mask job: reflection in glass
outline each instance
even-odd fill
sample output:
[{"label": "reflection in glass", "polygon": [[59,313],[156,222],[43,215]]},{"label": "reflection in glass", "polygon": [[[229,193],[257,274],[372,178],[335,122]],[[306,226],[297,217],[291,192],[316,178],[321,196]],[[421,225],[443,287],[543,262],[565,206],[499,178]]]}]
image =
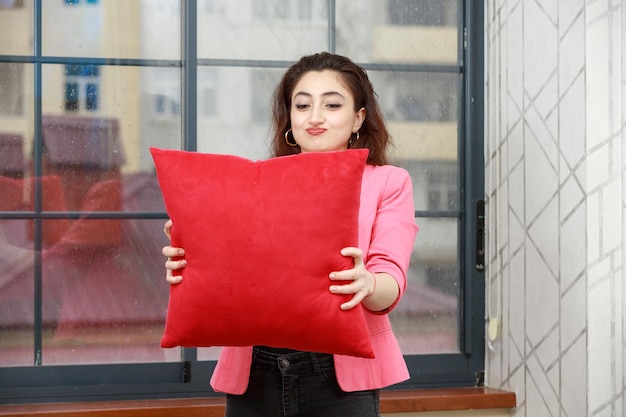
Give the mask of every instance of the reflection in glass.
[{"label": "reflection in glass", "polygon": [[[44,345],[42,356],[44,364],[135,362],[177,360],[181,357],[175,350],[160,350],[159,343],[164,324],[169,289],[163,278],[163,260],[159,250],[168,242],[162,231],[163,220],[115,219],[91,219],[83,217],[71,220],[65,219],[44,220],[36,223],[29,219],[13,220],[0,220],[0,331],[0,362],[4,365],[31,365],[33,358],[33,333],[35,293],[34,288],[35,277],[34,272],[35,253],[33,249],[37,238],[42,240],[42,334]],[[114,189],[121,194],[122,205],[164,211],[156,180],[138,182],[133,176],[120,181],[121,188]],[[0,188],[5,192],[10,185],[9,195],[22,195],[16,189],[31,181],[0,178]],[[152,186],[152,192],[144,192]]]},{"label": "reflection in glass", "polygon": [[392,0],[383,2],[376,0],[368,0],[356,2],[349,0],[336,0],[336,35],[337,53],[348,56],[359,62],[374,63],[395,63],[456,65],[458,61],[457,47],[459,32],[459,0]]},{"label": "reflection in glass", "polygon": [[[73,221],[67,231],[55,245],[42,252],[43,276],[43,322],[46,328],[42,355],[44,364],[139,362],[170,360],[178,359],[173,351],[160,349],[159,344],[163,329],[169,289],[163,278],[163,260],[159,250],[167,241],[162,231],[163,220],[113,219],[91,219],[83,218]],[[44,234],[48,226],[48,221],[43,221]]]},{"label": "reflection in glass", "polygon": [[460,279],[457,255],[457,218],[418,218],[417,223],[421,228],[417,236],[409,270],[407,290],[402,300],[390,316],[394,330],[398,338],[404,354],[446,353],[459,351],[458,340],[458,322],[459,318],[458,295]]},{"label": "reflection in glass", "polygon": [[146,0],[102,1],[94,2],[81,0],[70,3],[62,1],[42,1],[42,49],[44,55],[113,58],[174,59],[181,59],[181,0],[162,0],[156,1]]},{"label": "reflection in glass", "polygon": [[[44,65],[42,137],[43,171],[45,176],[60,177],[67,208],[53,208],[59,211],[118,211],[122,209],[118,182],[126,176],[146,176],[153,172],[153,164],[149,151],[149,147],[180,148],[182,141],[181,73],[179,68],[145,68],[84,65]],[[66,111],[59,112],[59,107]]]},{"label": "reflection in glass", "polygon": [[25,87],[26,79],[26,68],[31,69],[29,65],[17,63],[0,63],[0,116],[3,118],[24,116],[25,108],[26,91]]},{"label": "reflection in glass", "polygon": [[[33,342],[34,310],[33,299],[34,295],[33,278],[34,265],[35,259],[32,240],[28,236],[29,221],[23,220],[14,220],[0,219],[0,362],[0,366],[20,366],[33,365]],[[6,201],[4,197],[8,195],[7,178],[0,176],[0,206],[0,210],[6,210]]]},{"label": "reflection in glass", "polygon": [[415,204],[416,210],[445,211],[458,209],[458,91],[459,75],[455,73],[424,73],[376,71],[370,71],[370,77],[379,96],[379,100],[394,142],[394,162],[408,170],[412,177]]},{"label": "reflection in glass", "polygon": [[249,7],[242,6],[240,2],[219,2],[219,8],[214,0],[199,0],[197,21],[198,31],[198,54],[199,58],[258,60],[278,60],[295,61],[301,56],[328,49],[328,1],[322,0],[300,1],[272,0],[258,0],[250,3]]},{"label": "reflection in glass", "polygon": [[237,155],[255,160],[267,158],[268,154],[271,96],[285,70],[281,68],[227,67],[201,67],[198,71],[198,151],[206,152]]},{"label": "reflection in glass", "polygon": [[34,2],[26,0],[5,0],[0,3],[0,40],[0,55],[31,55],[33,52],[33,17],[32,7]]},{"label": "reflection in glass", "polygon": [[437,212],[440,211],[455,211],[459,210],[458,164],[454,161],[426,161],[404,160],[399,164],[408,171],[411,175],[413,183],[413,191],[414,203],[416,210]]}]

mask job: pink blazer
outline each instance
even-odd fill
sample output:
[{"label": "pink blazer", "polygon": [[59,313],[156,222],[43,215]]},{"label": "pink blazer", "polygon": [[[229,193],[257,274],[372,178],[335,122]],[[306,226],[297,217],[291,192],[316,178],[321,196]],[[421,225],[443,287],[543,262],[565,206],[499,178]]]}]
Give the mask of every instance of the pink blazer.
[{"label": "pink blazer", "polygon": [[[375,358],[371,359],[339,355],[334,355],[336,374],[340,387],[347,392],[382,388],[409,379],[409,374],[397,340],[392,331],[387,313],[393,309],[405,291],[407,282],[406,275],[417,229],[415,222],[411,179],[405,170],[392,166],[373,166],[367,165],[364,172],[359,213],[359,247],[363,250],[367,269],[375,273],[386,272],[393,276],[399,284],[400,295],[392,307],[383,313],[374,313],[364,309]],[[224,347],[211,380],[211,385],[215,391],[233,394],[243,394],[247,388],[252,358],[252,347]]]}]

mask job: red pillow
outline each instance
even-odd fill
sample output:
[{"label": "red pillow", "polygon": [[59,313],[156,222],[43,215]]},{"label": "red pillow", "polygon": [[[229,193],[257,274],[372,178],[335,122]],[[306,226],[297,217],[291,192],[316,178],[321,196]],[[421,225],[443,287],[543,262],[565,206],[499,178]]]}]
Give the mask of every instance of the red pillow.
[{"label": "red pillow", "polygon": [[151,148],[167,212],[173,222],[172,245],[185,248],[188,265],[182,272],[184,278],[181,284],[171,286],[165,329],[161,342],[162,347],[244,346],[261,345],[374,358],[362,306],[343,312],[339,306],[351,298],[329,293],[329,272],[353,268],[353,259],[339,254],[342,247],[357,246],[361,182],[368,150],[354,150],[293,155],[255,162],[234,155],[219,155]]}]

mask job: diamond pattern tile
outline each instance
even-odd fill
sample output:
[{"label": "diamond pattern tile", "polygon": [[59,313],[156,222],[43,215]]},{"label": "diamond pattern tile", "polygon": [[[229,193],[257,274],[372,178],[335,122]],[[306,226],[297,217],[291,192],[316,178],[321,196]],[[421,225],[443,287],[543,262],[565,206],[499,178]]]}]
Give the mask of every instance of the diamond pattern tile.
[{"label": "diamond pattern tile", "polygon": [[[516,391],[518,404],[513,416],[536,417],[624,417],[626,374],[626,185],[626,6],[626,0],[492,0],[487,3],[486,95],[487,99],[486,184],[489,224],[498,231],[499,257],[488,269],[493,283],[499,266],[502,281],[493,285],[502,295],[502,335],[487,349],[486,384]],[[494,167],[501,167],[499,183],[495,181]]]}]

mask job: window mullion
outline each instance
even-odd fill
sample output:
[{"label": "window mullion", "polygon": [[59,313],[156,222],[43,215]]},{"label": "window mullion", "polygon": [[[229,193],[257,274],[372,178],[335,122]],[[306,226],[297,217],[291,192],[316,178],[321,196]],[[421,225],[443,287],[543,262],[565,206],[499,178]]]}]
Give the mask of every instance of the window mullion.
[{"label": "window mullion", "polygon": [[183,55],[183,74],[182,86],[183,104],[182,115],[183,121],[182,125],[183,129],[183,149],[190,151],[197,151],[197,69],[198,65],[197,46],[197,0],[188,0],[183,3],[183,43],[182,47]]}]

